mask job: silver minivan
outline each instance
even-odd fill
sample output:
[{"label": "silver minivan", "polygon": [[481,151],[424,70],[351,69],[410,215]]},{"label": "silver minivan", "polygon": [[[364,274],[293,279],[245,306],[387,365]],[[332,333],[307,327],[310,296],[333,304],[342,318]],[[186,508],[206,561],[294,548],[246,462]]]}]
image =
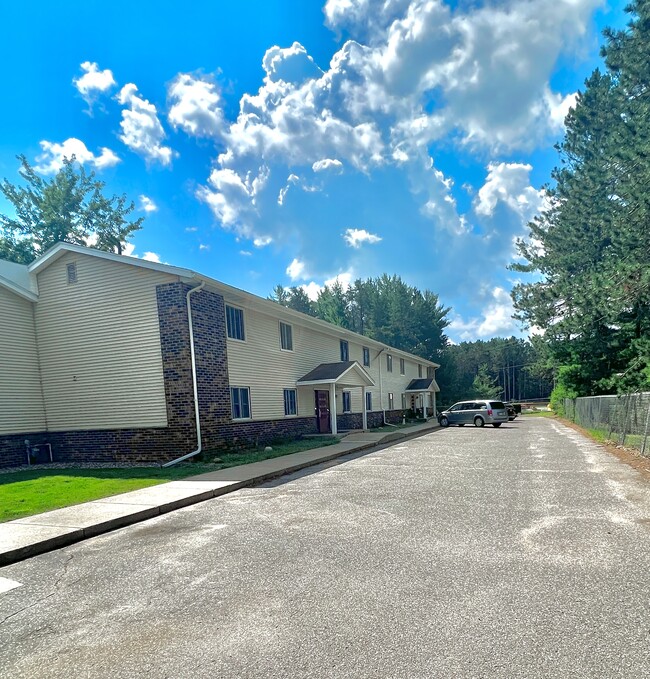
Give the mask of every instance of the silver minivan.
[{"label": "silver minivan", "polygon": [[478,399],[476,400],[458,402],[448,409],[439,414],[438,419],[441,426],[446,427],[450,425],[454,425],[463,426],[467,424],[472,424],[477,427],[482,427],[486,424],[490,424],[495,427],[499,427],[503,423],[509,420],[507,408],[503,402],[494,400],[486,400]]}]

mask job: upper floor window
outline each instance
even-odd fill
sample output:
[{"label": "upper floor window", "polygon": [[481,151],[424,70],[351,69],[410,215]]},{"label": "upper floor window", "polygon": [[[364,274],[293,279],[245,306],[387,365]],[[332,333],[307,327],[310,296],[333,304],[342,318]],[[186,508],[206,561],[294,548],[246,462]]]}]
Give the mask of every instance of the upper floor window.
[{"label": "upper floor window", "polygon": [[284,389],[284,410],[285,416],[293,415],[297,415],[297,408],[296,389]]},{"label": "upper floor window", "polygon": [[366,366],[370,366],[370,351],[368,347],[363,347],[363,365]]},{"label": "upper floor window", "polygon": [[279,327],[280,327],[280,331],[281,349],[289,351],[293,351],[292,331],[292,327],[291,325],[280,322]]},{"label": "upper floor window", "polygon": [[250,412],[250,393],[248,387],[231,387],[231,395],[232,417],[234,419],[247,419],[251,417]]},{"label": "upper floor window", "polygon": [[226,312],[227,334],[229,338],[245,341],[244,314],[242,309],[226,305]]},{"label": "upper floor window", "polygon": [[387,370],[388,372],[392,372],[393,368],[393,358],[391,354],[387,354],[386,357],[386,362]]},{"label": "upper floor window", "polygon": [[435,370],[433,367],[429,366],[427,368],[427,378],[431,378],[435,377]]},{"label": "upper floor window", "polygon": [[422,376],[422,365],[420,364],[418,364],[418,377],[421,378]]},{"label": "upper floor window", "polygon": [[349,346],[348,341],[344,340],[340,340],[340,360],[345,362],[349,361]]},{"label": "upper floor window", "polygon": [[405,375],[405,359],[401,358],[400,359],[400,375]]},{"label": "upper floor window", "polygon": [[351,393],[348,391],[344,391],[343,393],[342,391],[343,412],[346,413],[351,412]]}]

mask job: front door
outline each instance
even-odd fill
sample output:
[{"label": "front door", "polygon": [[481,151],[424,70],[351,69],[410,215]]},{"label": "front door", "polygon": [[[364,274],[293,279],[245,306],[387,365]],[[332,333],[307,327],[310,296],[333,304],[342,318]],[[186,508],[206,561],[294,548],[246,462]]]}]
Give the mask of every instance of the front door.
[{"label": "front door", "polygon": [[317,424],[319,433],[330,433],[331,431],[330,413],[329,404],[329,392],[322,390],[315,391]]}]

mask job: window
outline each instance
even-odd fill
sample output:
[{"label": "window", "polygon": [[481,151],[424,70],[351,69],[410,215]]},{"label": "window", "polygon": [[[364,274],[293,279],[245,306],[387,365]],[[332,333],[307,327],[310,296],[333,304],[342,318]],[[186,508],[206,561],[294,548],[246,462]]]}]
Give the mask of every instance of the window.
[{"label": "window", "polygon": [[435,370],[433,367],[429,366],[427,368],[427,378],[434,378],[435,374]]},{"label": "window", "polygon": [[418,377],[421,378],[422,376],[422,365],[420,364],[418,364]]},{"label": "window", "polygon": [[245,341],[244,316],[243,310],[238,308],[226,305],[227,336],[230,338]]},{"label": "window", "polygon": [[370,351],[368,347],[363,347],[363,365],[366,366],[370,366]]},{"label": "window", "polygon": [[366,411],[372,411],[372,393],[370,392],[366,392]]},{"label": "window", "polygon": [[246,419],[251,417],[250,412],[250,402],[249,387],[231,387],[232,419]]},{"label": "window", "polygon": [[281,346],[282,350],[293,351],[292,332],[292,327],[291,325],[280,322],[279,326],[280,328],[280,332]]},{"label": "window", "polygon": [[401,399],[402,397],[402,409],[405,410],[407,409],[407,395],[404,393],[403,392]]},{"label": "window", "polygon": [[344,391],[343,393],[342,391],[343,411],[344,413],[348,413],[351,412],[351,393],[346,391]]},{"label": "window", "polygon": [[68,284],[73,284],[77,282],[77,276],[76,263],[68,263],[67,266],[67,280]]},{"label": "window", "polygon": [[400,375],[405,375],[405,361],[402,357],[400,360]]},{"label": "window", "polygon": [[340,340],[340,353],[341,361],[347,362],[349,359],[349,348],[348,341],[344,340]]},{"label": "window", "polygon": [[296,389],[284,389],[284,410],[285,416],[293,415],[297,415],[297,408]]},{"label": "window", "polygon": [[393,358],[391,354],[387,354],[386,357],[387,370],[388,372],[392,372],[393,366]]},{"label": "window", "polygon": [[388,392],[388,410],[393,410],[394,408],[394,395],[392,392]]}]

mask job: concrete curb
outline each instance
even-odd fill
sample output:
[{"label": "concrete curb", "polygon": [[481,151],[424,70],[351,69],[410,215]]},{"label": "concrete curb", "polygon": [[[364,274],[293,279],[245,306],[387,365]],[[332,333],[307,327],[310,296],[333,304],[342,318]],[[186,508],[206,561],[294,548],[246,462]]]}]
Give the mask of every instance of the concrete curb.
[{"label": "concrete curb", "polygon": [[[286,465],[276,469],[229,482],[224,481],[223,485],[158,504],[143,504],[135,511],[84,526],[56,524],[56,513],[63,513],[68,508],[0,524],[0,567],[5,566],[94,537],[168,513],[175,510],[234,492],[242,488],[249,487],[351,454],[385,447],[398,441],[410,440],[440,430],[436,426],[409,433],[393,432],[377,441],[365,442],[313,458]],[[108,505],[121,506],[118,499],[124,497],[124,504],[132,504],[126,497],[140,492],[133,492],[75,506],[81,515],[83,506],[104,507]],[[171,483],[201,483],[200,478],[220,472],[214,472],[187,478],[183,481]],[[30,528],[36,533],[44,533],[43,537],[23,539],[21,533],[28,533]],[[142,490],[165,489],[170,484],[161,484]],[[298,456],[311,451],[303,451],[277,460]],[[244,470],[249,464],[224,470]],[[12,547],[8,544],[13,540],[23,543]],[[331,447],[344,445],[344,441]],[[54,516],[54,522],[46,520]],[[319,450],[327,451],[327,447]]]}]

